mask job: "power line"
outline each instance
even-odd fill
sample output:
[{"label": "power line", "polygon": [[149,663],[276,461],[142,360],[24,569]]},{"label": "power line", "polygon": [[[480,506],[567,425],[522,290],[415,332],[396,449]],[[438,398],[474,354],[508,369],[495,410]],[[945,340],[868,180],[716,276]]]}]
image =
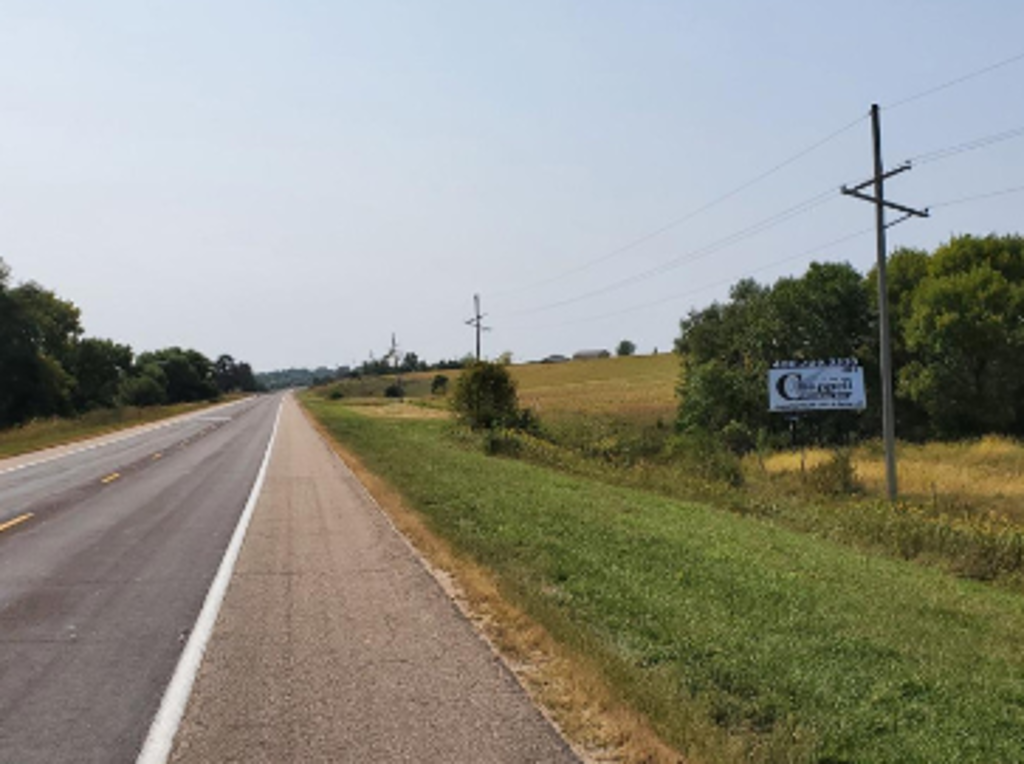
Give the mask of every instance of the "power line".
[{"label": "power line", "polygon": [[637,247],[721,204],[803,158],[814,151],[839,137],[856,126],[866,118],[865,113],[775,165],[721,195],[685,214],[631,241],[581,265],[563,271],[553,276],[518,287],[495,293],[494,296],[505,296],[533,289],[562,279],[589,269],[612,258]]},{"label": "power line", "polygon": [[661,274],[678,267],[683,264],[701,259],[717,252],[731,245],[774,227],[795,217],[806,213],[835,199],[835,188],[831,188],[825,191],[730,235],[642,272],[619,280],[603,287],[580,295],[529,309],[517,311],[508,314],[514,316],[538,313],[578,302],[625,287]]},{"label": "power line", "polygon": [[955,86],[1024,59],[1024,51],[1015,55],[936,86],[930,88],[885,106],[884,110],[892,110],[922,99],[939,92]]},{"label": "power line", "polygon": [[917,164],[921,164],[941,160],[962,153],[983,148],[1011,139],[1024,136],[1024,125],[1016,128],[936,150],[913,157],[907,161]]},{"label": "power line", "polygon": [[1024,192],[1024,185],[1001,190],[949,200],[931,205],[930,208],[934,209],[962,204],[1010,194]]},{"label": "power line", "polygon": [[730,284],[736,281],[806,257],[827,248],[832,247],[863,236],[874,231],[874,227],[870,226],[804,250],[797,254],[773,261],[762,266],[748,270],[740,276],[714,282],[695,288],[612,312],[536,327],[509,327],[518,328],[544,329],[590,323],[633,313],[698,294],[713,288]]},{"label": "power line", "polygon": [[[612,312],[540,326],[528,327],[508,327],[519,328],[546,329],[590,323],[633,313],[687,297],[721,286],[727,285],[736,281],[806,257],[822,250],[839,245],[874,232],[874,226],[870,226],[817,245],[790,256],[767,263],[762,266],[748,270],[742,275],[714,282],[695,288]],[[929,209],[935,209],[963,204],[1000,196],[1024,192],[1024,184],[996,191],[949,200],[929,205]]]}]

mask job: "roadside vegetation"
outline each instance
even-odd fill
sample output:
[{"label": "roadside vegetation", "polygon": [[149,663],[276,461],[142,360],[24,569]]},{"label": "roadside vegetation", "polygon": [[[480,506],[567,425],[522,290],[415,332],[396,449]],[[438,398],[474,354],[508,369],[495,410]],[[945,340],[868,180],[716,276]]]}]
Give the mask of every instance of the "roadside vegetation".
[{"label": "roadside vegetation", "polygon": [[0,431],[0,458],[6,458],[42,449],[65,444],[164,419],[210,406],[210,402],[196,402],[161,406],[139,407],[126,406],[98,409],[76,417],[41,419]]},{"label": "roadside vegetation", "polygon": [[[894,254],[890,273],[894,319],[901,498],[895,505],[884,500],[877,386],[874,274],[861,275],[845,264],[812,264],[806,273],[765,286],[743,280],[726,301],[685,317],[674,354],[521,365],[485,364],[446,372],[445,380],[414,372],[373,382],[345,380],[306,395],[306,403],[335,436],[406,497],[439,535],[497,575],[504,593],[552,634],[603,669],[605,680],[679,750],[698,761],[1018,761],[1024,746],[1024,655],[1013,645],[1024,614],[1024,449],[1016,439],[1024,432],[1024,239],[957,237],[931,254],[907,249]],[[808,414],[796,423],[766,412],[765,374],[773,361],[859,358],[868,384],[868,411]],[[475,421],[467,390],[478,389],[482,372],[501,375],[513,393],[508,414]],[[406,402],[380,406],[388,396]],[[452,407],[456,418],[436,419]]]},{"label": "roadside vegetation", "polygon": [[[14,285],[7,265],[0,259],[0,429],[58,417],[85,417],[67,425],[73,431],[87,426],[82,421],[120,421],[123,407],[135,408],[217,400],[223,393],[257,391],[257,383],[249,365],[225,354],[212,361],[196,350],[174,347],[135,355],[130,347],[108,339],[84,337],[79,308],[33,281]],[[27,442],[25,431],[6,438]],[[31,430],[41,432],[54,425],[40,424]]]},{"label": "roadside vegetation", "polygon": [[511,459],[485,456],[481,434],[469,434],[444,421],[366,417],[338,402],[307,394],[304,402],[336,438],[359,453],[369,468],[391,483],[440,535],[498,576],[503,592],[558,639],[597,661],[608,683],[646,717],[665,739],[696,761],[1015,761],[1024,747],[1024,660],[1016,637],[1024,625],[1024,609],[1019,594],[949,575],[936,569],[869,554],[820,536],[718,510],[712,504],[686,501]]}]

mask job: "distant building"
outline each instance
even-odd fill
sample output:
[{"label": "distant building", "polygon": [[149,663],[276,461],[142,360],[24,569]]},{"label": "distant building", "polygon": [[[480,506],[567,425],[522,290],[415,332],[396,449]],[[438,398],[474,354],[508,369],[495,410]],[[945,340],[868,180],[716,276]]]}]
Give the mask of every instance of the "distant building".
[{"label": "distant building", "polygon": [[546,357],[540,362],[544,364],[564,363],[569,361],[570,359],[564,355],[558,354],[554,354]]},{"label": "distant building", "polygon": [[610,352],[604,349],[585,349],[574,353],[573,360],[590,360],[610,357]]}]

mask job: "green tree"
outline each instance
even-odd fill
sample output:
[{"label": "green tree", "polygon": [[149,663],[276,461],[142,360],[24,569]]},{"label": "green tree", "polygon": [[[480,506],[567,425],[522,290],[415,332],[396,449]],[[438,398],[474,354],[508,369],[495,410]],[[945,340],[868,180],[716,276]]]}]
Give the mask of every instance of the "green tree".
[{"label": "green tree", "polygon": [[141,354],[137,361],[138,366],[156,365],[160,367],[166,380],[165,392],[167,403],[189,402],[216,399],[219,393],[214,375],[213,363],[198,351],[176,347],[172,347],[157,351]]},{"label": "green tree", "polygon": [[631,356],[636,352],[636,344],[627,339],[623,339],[617,344],[616,353],[619,357]]},{"label": "green tree", "polygon": [[133,355],[130,346],[118,344],[108,339],[86,338],[76,343],[73,349],[71,360],[71,372],[74,378],[74,385],[72,397],[76,411],[86,411],[91,409],[114,406],[123,382],[132,369]]},{"label": "green tree", "polygon": [[34,417],[70,413],[73,379],[62,364],[74,339],[80,331],[77,308],[34,284],[11,287],[9,268],[0,259],[0,427],[16,424]]},{"label": "green tree", "polygon": [[929,262],[928,272],[914,291],[911,308],[902,325],[910,361],[899,371],[898,390],[921,407],[928,415],[933,434],[943,437],[956,437],[993,432],[1024,433],[1024,272],[1024,241],[1019,237],[989,237],[982,239],[967,236],[955,238],[938,249]]},{"label": "green tree", "polygon": [[[863,278],[849,265],[812,263],[803,277],[781,279],[770,289],[747,278],[731,288],[729,302],[693,312],[681,322],[681,334],[675,345],[683,360],[678,423],[680,429],[721,433],[728,427],[754,432],[761,429],[782,429],[786,423],[767,412],[766,373],[774,361],[862,356],[870,327],[868,299]],[[839,439],[851,426],[850,415],[836,414],[816,417],[820,439]]]},{"label": "green tree", "polygon": [[167,380],[162,368],[157,364],[148,364],[140,368],[136,368],[132,375],[123,380],[120,393],[120,400],[127,405],[138,406],[148,406],[161,405],[167,403]]},{"label": "green tree", "polygon": [[452,398],[452,407],[460,421],[474,429],[493,429],[497,427],[514,427],[518,425],[521,417],[515,383],[506,367],[501,364],[482,361],[475,362],[460,375],[456,383]]}]

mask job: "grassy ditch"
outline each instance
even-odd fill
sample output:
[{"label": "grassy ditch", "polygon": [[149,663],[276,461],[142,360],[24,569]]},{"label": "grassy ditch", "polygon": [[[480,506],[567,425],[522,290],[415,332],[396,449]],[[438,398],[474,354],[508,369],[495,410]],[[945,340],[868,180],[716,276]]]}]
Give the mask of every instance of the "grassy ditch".
[{"label": "grassy ditch", "polygon": [[655,494],[508,459],[490,457],[451,434],[446,422],[371,418],[337,404],[308,397],[305,403],[335,437],[361,455],[367,466],[395,486],[436,532],[496,574],[506,595],[563,642],[593,657],[619,695],[648,717],[658,732],[694,760],[851,762],[1018,761],[1024,746],[1024,657],[1019,649],[1019,634],[1024,632],[1024,598],[1017,594],[949,576],[937,570],[870,555],[818,537]]},{"label": "grassy ditch", "polygon": [[159,420],[207,407],[211,403],[188,403],[165,406],[143,407],[126,407],[96,410],[73,418],[56,418],[33,421],[21,426],[0,431],[0,458],[11,457],[49,447],[60,445]]}]

